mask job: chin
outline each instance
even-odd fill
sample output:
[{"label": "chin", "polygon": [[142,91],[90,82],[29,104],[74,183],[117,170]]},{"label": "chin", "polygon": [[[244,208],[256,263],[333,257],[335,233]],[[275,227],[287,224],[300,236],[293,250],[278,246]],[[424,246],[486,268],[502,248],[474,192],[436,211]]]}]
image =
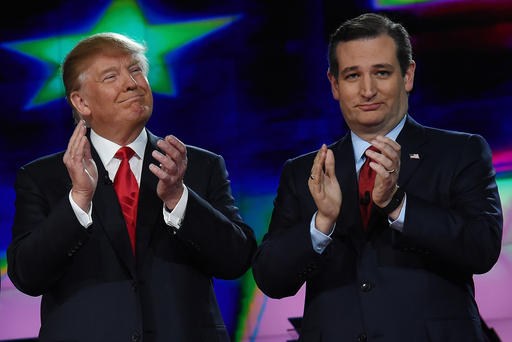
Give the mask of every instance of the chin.
[{"label": "chin", "polygon": [[375,114],[368,114],[361,118],[360,121],[361,124],[367,126],[377,126],[381,124],[385,121],[385,116],[381,114],[373,113]]}]

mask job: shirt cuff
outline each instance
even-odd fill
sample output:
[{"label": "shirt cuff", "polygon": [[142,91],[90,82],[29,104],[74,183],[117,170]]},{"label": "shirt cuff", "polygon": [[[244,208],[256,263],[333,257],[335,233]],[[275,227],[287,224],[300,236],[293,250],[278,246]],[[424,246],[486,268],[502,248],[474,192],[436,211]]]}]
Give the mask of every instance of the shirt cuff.
[{"label": "shirt cuff", "polygon": [[315,223],[317,212],[315,212],[310,223],[310,232],[312,241],[313,249],[319,254],[323,253],[326,247],[332,242],[332,238],[330,237],[335,229],[336,223],[332,227],[328,235],[323,233],[316,228]]},{"label": "shirt cuff", "polygon": [[398,217],[395,221],[390,220],[388,216],[388,219],[389,223],[391,228],[392,228],[401,232],[403,231],[403,229],[405,218],[406,201],[407,197],[405,193],[403,202],[404,201]]},{"label": "shirt cuff", "polygon": [[72,194],[72,189],[69,193],[68,197],[74,213],[79,222],[84,228],[88,228],[92,223],[92,205],[93,207],[92,201],[88,211],[89,212],[86,212],[79,207],[75,202],[72,197],[71,192]]},{"label": "shirt cuff", "polygon": [[176,229],[180,228],[185,215],[185,212],[188,201],[188,191],[187,187],[183,184],[183,192],[181,197],[174,209],[170,212],[166,207],[164,203],[163,208],[163,214],[164,220],[167,225],[172,227]]}]

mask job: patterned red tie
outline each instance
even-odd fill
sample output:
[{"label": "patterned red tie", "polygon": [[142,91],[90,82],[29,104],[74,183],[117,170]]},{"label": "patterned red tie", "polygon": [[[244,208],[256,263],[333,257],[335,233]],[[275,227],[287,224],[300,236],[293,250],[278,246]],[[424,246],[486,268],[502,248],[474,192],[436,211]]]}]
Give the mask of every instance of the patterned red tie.
[{"label": "patterned red tie", "polygon": [[[359,188],[360,208],[363,226],[365,231],[369,220],[371,210],[372,196],[372,192],[374,185],[375,181],[376,173],[369,165],[370,161],[373,161],[367,157],[363,165],[360,170],[359,177]],[[371,145],[368,149],[378,152],[378,149]]]},{"label": "patterned red tie", "polygon": [[115,155],[115,158],[122,160],[114,179],[114,188],[117,194],[125,220],[134,255],[135,255],[135,236],[137,216],[137,212],[139,189],[136,179],[132,171],[131,172],[129,161],[135,152],[129,147],[121,147]]}]

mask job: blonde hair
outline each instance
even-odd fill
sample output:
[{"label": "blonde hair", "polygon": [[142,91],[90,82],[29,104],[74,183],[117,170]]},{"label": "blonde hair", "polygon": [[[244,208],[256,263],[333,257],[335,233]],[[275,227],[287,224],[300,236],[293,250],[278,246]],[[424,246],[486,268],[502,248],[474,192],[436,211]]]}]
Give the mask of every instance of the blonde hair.
[{"label": "blonde hair", "polygon": [[62,76],[65,89],[66,100],[72,108],[75,122],[79,122],[80,118],[80,114],[73,105],[70,98],[72,92],[80,89],[84,77],[84,73],[89,65],[89,61],[94,57],[105,52],[120,52],[133,55],[141,65],[143,73],[147,76],[149,69],[149,64],[145,53],[147,50],[145,46],[126,36],[116,33],[109,32],[95,34],[82,40],[67,54],[62,65]]}]

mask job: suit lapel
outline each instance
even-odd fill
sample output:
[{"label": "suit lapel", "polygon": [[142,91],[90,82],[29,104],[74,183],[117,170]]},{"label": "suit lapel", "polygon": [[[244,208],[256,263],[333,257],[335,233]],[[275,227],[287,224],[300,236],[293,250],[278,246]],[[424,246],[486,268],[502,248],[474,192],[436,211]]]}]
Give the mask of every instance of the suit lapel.
[{"label": "suit lapel", "polygon": [[[422,146],[426,139],[423,127],[420,125],[409,116],[407,116],[406,122],[396,141],[401,145],[401,151],[400,172],[398,181],[398,185],[406,190],[406,185],[409,180],[426,155],[422,148]],[[366,232],[367,238],[371,238],[371,236],[385,230],[388,225],[388,219],[382,215],[372,210]]]},{"label": "suit lapel", "polygon": [[398,185],[404,188],[417,168],[427,156],[429,152],[422,148],[426,141],[425,131],[424,128],[415,121],[409,116],[408,116],[404,127],[397,138],[397,142],[401,145],[401,158],[400,173],[398,181]]},{"label": "suit lapel", "polygon": [[98,169],[98,182],[93,201],[93,221],[95,226],[102,228],[117,254],[127,268],[132,277],[135,278],[135,262],[126,226],[122,212],[113,184],[110,180],[102,162],[98,155],[94,146],[91,146],[91,153]]},{"label": "suit lapel", "polygon": [[138,263],[144,261],[155,229],[158,225],[158,219],[163,220],[163,213],[162,215],[163,206],[162,202],[158,196],[156,191],[158,179],[149,169],[150,162],[158,166],[159,162],[152,157],[152,150],[159,150],[156,144],[159,139],[147,130],[148,136],[148,140],[145,151],[142,170],[138,204],[136,240],[136,254]]},{"label": "suit lapel", "polygon": [[335,231],[338,236],[343,237],[349,235],[360,240],[363,236],[361,228],[361,216],[360,218],[358,187],[356,177],[354,155],[350,134],[346,134],[338,143],[333,150],[335,157],[335,171],[342,193],[342,205],[340,214],[337,221]]}]

